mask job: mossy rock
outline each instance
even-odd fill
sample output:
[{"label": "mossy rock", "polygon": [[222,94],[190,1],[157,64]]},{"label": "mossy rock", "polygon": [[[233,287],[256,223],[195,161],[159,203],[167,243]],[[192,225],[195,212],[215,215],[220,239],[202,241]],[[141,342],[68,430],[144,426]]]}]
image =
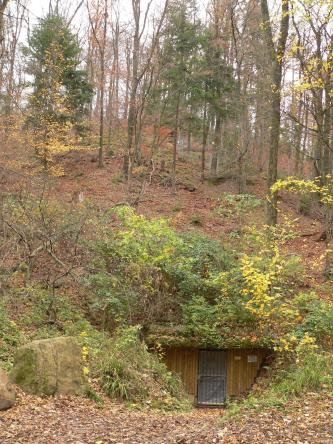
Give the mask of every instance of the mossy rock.
[{"label": "mossy rock", "polygon": [[51,339],[37,340],[29,343],[18,349],[16,354],[13,368],[10,376],[12,381],[24,390],[26,393],[40,395],[53,395],[60,394],[67,395],[80,394],[84,393],[86,388],[82,365],[81,353],[81,349],[75,338],[69,337],[60,337]]},{"label": "mossy rock", "polygon": [[14,389],[10,383],[8,376],[1,368],[0,371],[0,411],[2,410],[6,410],[10,408],[14,405],[16,397]]}]

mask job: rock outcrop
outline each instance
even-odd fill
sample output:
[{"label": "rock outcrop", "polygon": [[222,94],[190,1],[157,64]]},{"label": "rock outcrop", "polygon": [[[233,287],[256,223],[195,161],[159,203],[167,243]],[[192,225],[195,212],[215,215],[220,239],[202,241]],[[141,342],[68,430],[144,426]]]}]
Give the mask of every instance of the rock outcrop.
[{"label": "rock outcrop", "polygon": [[61,394],[65,395],[82,394],[85,389],[85,382],[83,374],[81,354],[81,349],[75,338],[69,337],[60,337],[51,339],[37,340],[29,343],[18,349],[15,358],[13,369],[10,376],[13,382],[23,389],[26,393],[40,395],[52,395]]},{"label": "rock outcrop", "polygon": [[15,403],[15,401],[16,397],[14,388],[11,384],[9,380],[9,378],[6,372],[1,369],[0,370],[0,411],[8,409],[12,407]]}]

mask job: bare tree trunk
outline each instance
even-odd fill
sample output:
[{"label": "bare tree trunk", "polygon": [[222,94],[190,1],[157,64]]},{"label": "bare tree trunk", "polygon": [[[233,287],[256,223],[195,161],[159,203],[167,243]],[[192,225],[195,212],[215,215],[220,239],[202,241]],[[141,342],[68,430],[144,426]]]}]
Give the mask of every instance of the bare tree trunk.
[{"label": "bare tree trunk", "polygon": [[241,91],[240,98],[240,102],[242,103],[241,122],[240,145],[240,150],[238,156],[238,190],[239,194],[244,194],[246,191],[246,158],[248,150],[250,144],[249,127],[249,114],[247,101],[246,96],[246,91]]},{"label": "bare tree trunk", "polygon": [[100,89],[101,87],[100,102],[100,123],[99,146],[99,151],[98,160],[99,158],[98,164],[99,168],[102,168],[104,164],[103,155],[104,133],[104,105],[105,83],[105,52],[106,42],[107,24],[107,20],[108,0],[105,0],[104,20],[103,29],[103,39],[101,45],[101,55],[100,53],[101,61],[101,84]]},{"label": "bare tree trunk", "polygon": [[[205,170],[206,156],[207,142],[209,125],[207,121],[207,104],[205,100],[204,106],[203,125],[202,139],[201,160],[201,182],[203,183],[205,179]],[[207,92],[207,87],[205,84],[205,92]]]},{"label": "bare tree trunk", "polygon": [[267,207],[267,221],[268,225],[277,225],[277,193],[271,193],[271,186],[277,181],[278,155],[279,151],[280,126],[281,118],[281,96],[282,68],[285,52],[289,28],[289,0],[282,0],[282,8],[280,22],[279,38],[275,49],[275,45],[267,0],[261,0],[261,5],[264,33],[266,39],[266,43],[270,53],[272,89],[271,106],[271,122],[270,139],[269,158],[267,184],[269,199]]},{"label": "bare tree trunk", "polygon": [[113,37],[112,42],[113,54],[112,69],[110,77],[109,93],[108,106],[108,144],[110,151],[112,148],[112,134],[114,129],[118,129],[120,116],[119,113],[119,89],[120,75],[119,56],[120,34],[120,28],[118,11],[115,11],[116,19],[114,26],[112,25]]},{"label": "bare tree trunk", "polygon": [[4,28],[4,16],[7,5],[8,7],[9,1],[10,0],[0,0],[0,45],[2,44],[4,37],[4,32],[3,34]]},{"label": "bare tree trunk", "polygon": [[115,33],[114,42],[114,64],[115,68],[114,71],[115,81],[114,102],[115,102],[114,111],[115,123],[117,127],[119,124],[119,86],[120,78],[119,55],[119,40],[120,34],[119,17],[117,16],[116,26],[115,28],[114,35]]},{"label": "bare tree trunk", "polygon": [[173,145],[173,153],[172,174],[172,188],[173,194],[176,194],[176,175],[177,153],[178,142],[179,130],[179,124],[180,102],[180,94],[178,94],[176,109],[175,124],[174,132]]},{"label": "bare tree trunk", "polygon": [[192,148],[192,138],[191,127],[190,127],[187,134],[187,153],[189,154],[191,152]]},{"label": "bare tree trunk", "polygon": [[130,90],[130,86],[131,66],[131,58],[130,54],[131,52],[129,39],[127,39],[126,44],[126,78],[125,91],[124,106],[124,110],[123,117],[126,121],[128,118],[129,98]]},{"label": "bare tree trunk", "polygon": [[[137,121],[140,111],[137,103],[140,84],[150,66],[157,43],[159,39],[160,33],[168,5],[169,0],[165,0],[163,10],[160,19],[157,24],[153,35],[152,42],[148,55],[144,64],[140,59],[140,50],[141,40],[147,26],[147,18],[153,0],[148,1],[140,30],[141,4],[141,0],[132,0],[132,7],[134,22],[133,47],[132,56],[132,67],[130,87],[128,116],[127,135],[127,144],[126,153],[124,157],[123,171],[126,179],[128,179],[131,171],[131,165],[134,159],[137,163],[141,163],[141,150],[140,146],[141,134],[138,134]],[[134,144],[134,153],[133,151]]]},{"label": "bare tree trunk", "polygon": [[210,174],[211,174],[212,178],[217,178],[217,174],[218,154],[221,148],[221,117],[219,113],[217,113],[215,121],[214,137],[212,155]]},{"label": "bare tree trunk", "polygon": [[[131,82],[129,98],[128,123],[127,134],[127,146],[126,159],[124,163],[124,173],[126,178],[128,178],[131,170],[133,158],[133,152],[132,154],[135,131],[137,112],[137,97],[139,82],[138,74],[139,66],[140,42],[140,27],[141,5],[141,0],[132,0],[132,6],[134,22],[135,25],[133,39],[132,62]],[[136,151],[134,155],[136,161],[140,162],[140,155],[138,151],[138,147],[135,147]]]},{"label": "bare tree trunk", "polygon": [[[292,96],[292,105],[291,113],[295,112],[295,117],[292,128],[294,133],[292,138],[295,149],[294,175],[298,176],[299,174],[301,158],[302,138],[303,133],[302,117],[304,110],[304,94],[297,100],[294,94]],[[294,72],[295,70],[293,65],[292,70],[293,85],[294,83]],[[299,71],[298,81],[301,79],[301,72]]]},{"label": "bare tree trunk", "polygon": [[[86,64],[88,75],[89,82],[94,85],[94,79],[95,75],[94,68],[94,52],[92,46],[92,42],[90,38],[89,37],[88,42],[87,59]],[[94,111],[93,108],[93,100],[91,100],[89,104],[89,117],[92,121],[93,117],[93,113]]]},{"label": "bare tree trunk", "polygon": [[253,151],[254,155],[256,150],[257,151],[256,156],[256,163],[259,170],[260,172],[262,162],[263,150],[262,124],[262,115],[258,114],[260,113],[260,103],[261,101],[257,93],[256,101],[255,122],[254,135],[253,146],[254,144]]},{"label": "bare tree trunk", "polygon": [[[302,133],[302,129],[301,125],[300,125],[297,120],[295,127],[295,135],[294,139],[295,147],[295,158],[294,169],[294,173],[297,177],[300,173],[301,155],[301,149]],[[302,115],[298,114],[298,119],[300,119]]]},{"label": "bare tree trunk", "polygon": [[[328,73],[325,88],[325,112],[323,126],[323,168],[324,177],[323,181],[328,188],[332,196],[333,189],[331,176],[332,172],[331,132],[332,116],[332,100],[331,96],[332,86],[332,78],[333,70],[332,67],[328,69]],[[325,213],[326,255],[325,253],[325,266],[324,273],[326,278],[330,278],[332,275],[332,255],[329,247],[332,240],[333,208],[331,204],[326,204]],[[331,60],[333,56],[333,39],[332,41],[331,52],[329,55],[329,60]]]},{"label": "bare tree trunk", "polygon": [[11,115],[15,98],[15,64],[16,66],[18,48],[19,40],[22,29],[23,22],[25,11],[24,4],[17,4],[15,12],[15,16],[10,17],[9,35],[8,50],[7,49],[8,57],[8,62],[9,66],[8,73],[6,77],[6,86],[5,109],[5,113],[8,118]]},{"label": "bare tree trunk", "polygon": [[110,80],[108,93],[107,108],[107,120],[108,124],[107,135],[107,144],[110,150],[111,150],[112,140],[112,135],[113,119],[114,115],[113,111],[114,95],[115,85],[115,81],[113,77]]},{"label": "bare tree trunk", "polygon": [[98,163],[98,167],[101,168],[104,166],[103,154],[104,136],[104,106],[105,84],[105,53],[106,45],[108,8],[108,0],[104,0],[103,27],[103,32],[102,39],[99,39],[97,33],[97,24],[94,24],[88,7],[88,11],[89,19],[92,31],[97,44],[99,49],[100,63],[100,74],[99,97],[99,103],[100,107],[99,112],[99,140]]}]

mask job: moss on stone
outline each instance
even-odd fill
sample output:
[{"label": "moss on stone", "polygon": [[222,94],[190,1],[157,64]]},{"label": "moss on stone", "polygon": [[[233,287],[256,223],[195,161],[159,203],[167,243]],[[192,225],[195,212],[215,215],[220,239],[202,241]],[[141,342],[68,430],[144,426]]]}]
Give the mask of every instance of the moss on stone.
[{"label": "moss on stone", "polygon": [[22,347],[17,352],[15,358],[15,362],[20,364],[14,366],[10,375],[11,380],[25,391],[28,393],[34,393],[38,384],[37,378],[36,363],[36,354],[35,350],[30,348]]},{"label": "moss on stone", "polygon": [[75,339],[70,337],[61,337],[34,341],[22,347],[17,351],[11,377],[12,381],[22,388],[26,393],[41,395],[68,394],[82,394],[85,390],[85,382],[83,374],[81,358],[81,349]]}]

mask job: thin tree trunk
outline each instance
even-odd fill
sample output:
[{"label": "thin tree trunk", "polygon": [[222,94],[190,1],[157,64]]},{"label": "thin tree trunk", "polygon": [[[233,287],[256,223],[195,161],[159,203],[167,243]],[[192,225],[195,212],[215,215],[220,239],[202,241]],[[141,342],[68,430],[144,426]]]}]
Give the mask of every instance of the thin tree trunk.
[{"label": "thin tree trunk", "polygon": [[[206,100],[204,106],[203,125],[202,140],[201,161],[201,182],[203,183],[205,179],[205,168],[206,156],[207,142],[208,134],[207,113],[207,105]],[[206,92],[207,91],[207,87],[205,87]]]},{"label": "thin tree trunk", "polygon": [[241,128],[241,135],[240,133],[241,142],[240,144],[241,148],[238,159],[238,190],[239,194],[244,194],[246,191],[246,166],[245,162],[248,149],[249,145],[249,119],[248,106],[246,100],[246,95],[243,91],[240,98],[242,102]]},{"label": "thin tree trunk", "polygon": [[100,127],[99,150],[99,158],[98,165],[101,169],[104,165],[103,155],[104,133],[104,105],[105,83],[105,50],[106,44],[107,24],[107,20],[108,0],[105,0],[105,4],[104,17],[103,40],[101,46],[101,86],[100,109]]},{"label": "thin tree trunk", "polygon": [[[332,164],[331,141],[332,106],[331,93],[332,88],[331,81],[332,70],[330,68],[328,71],[327,81],[325,87],[325,112],[323,126],[323,168],[324,176],[323,181],[330,191],[331,196],[332,195],[333,189],[331,176],[332,172]],[[325,265],[324,273],[326,278],[330,278],[332,275],[332,255],[329,247],[332,240],[333,209],[331,204],[326,204],[325,213],[325,233],[326,242]],[[333,41],[332,44],[332,53],[330,59],[333,55]]]},{"label": "thin tree trunk", "polygon": [[114,86],[114,79],[110,79],[109,89],[108,94],[108,102],[107,107],[108,113],[107,120],[108,124],[107,135],[107,144],[110,150],[111,150],[112,140],[112,136],[113,116],[113,112],[114,92],[115,84]]},{"label": "thin tree trunk", "polygon": [[98,46],[100,59],[100,83],[98,93],[99,91],[99,140],[98,163],[98,167],[101,168],[104,166],[103,154],[104,134],[104,106],[105,84],[105,58],[106,38],[107,34],[108,0],[105,0],[104,8],[103,21],[103,36],[101,42],[97,35],[96,27],[93,22],[88,5],[88,11],[89,19],[92,31],[95,39]]},{"label": "thin tree trunk", "polygon": [[180,94],[178,94],[176,109],[175,124],[174,132],[173,147],[173,153],[172,174],[172,190],[173,194],[176,194],[176,174],[177,154],[178,141],[179,129],[179,122],[180,102]]},{"label": "thin tree trunk", "polygon": [[4,0],[0,1],[0,45],[2,44],[4,37],[4,32],[3,34],[4,28],[4,16],[5,10],[9,3],[9,0]]},{"label": "thin tree trunk", "polygon": [[126,121],[128,118],[129,99],[130,89],[130,83],[131,67],[130,46],[128,40],[126,43],[126,80],[125,91],[124,108],[124,112],[123,117]]},{"label": "thin tree trunk", "polygon": [[140,40],[140,16],[141,12],[140,7],[140,0],[132,0],[132,4],[133,16],[135,25],[133,39],[132,62],[131,82],[129,98],[128,120],[127,133],[127,151],[125,155],[123,167],[125,178],[129,179],[133,161],[133,142],[135,146],[135,151],[134,156],[136,161],[140,162],[140,154],[138,151],[138,147],[136,143],[134,143],[137,114],[137,97],[139,82],[138,72],[139,68]]},{"label": "thin tree trunk", "polygon": [[221,146],[221,117],[218,112],[216,116],[215,122],[214,137],[212,155],[210,174],[211,174],[212,178],[216,178],[217,176],[218,154],[220,150]]},{"label": "thin tree trunk", "polygon": [[10,28],[12,28],[10,38],[10,42],[8,50],[9,54],[9,69],[7,77],[7,83],[5,103],[5,113],[8,118],[12,113],[13,105],[14,101],[15,85],[15,65],[17,57],[17,50],[20,36],[25,12],[24,8],[20,12],[20,6],[18,3],[15,13],[15,17],[10,18],[15,21],[15,26],[12,22]]},{"label": "thin tree trunk", "polygon": [[274,42],[272,28],[267,0],[261,0],[261,7],[264,32],[267,46],[270,52],[271,68],[272,91],[271,104],[271,119],[270,142],[268,168],[267,185],[269,197],[267,208],[267,221],[268,225],[277,225],[277,193],[271,193],[271,187],[277,180],[278,159],[281,116],[281,94],[282,72],[282,66],[284,58],[289,28],[289,0],[282,0],[282,7],[280,23],[279,37],[276,49]]},{"label": "thin tree trunk", "polygon": [[189,128],[187,136],[187,153],[189,154],[191,152],[192,146],[192,137],[191,128]]}]

